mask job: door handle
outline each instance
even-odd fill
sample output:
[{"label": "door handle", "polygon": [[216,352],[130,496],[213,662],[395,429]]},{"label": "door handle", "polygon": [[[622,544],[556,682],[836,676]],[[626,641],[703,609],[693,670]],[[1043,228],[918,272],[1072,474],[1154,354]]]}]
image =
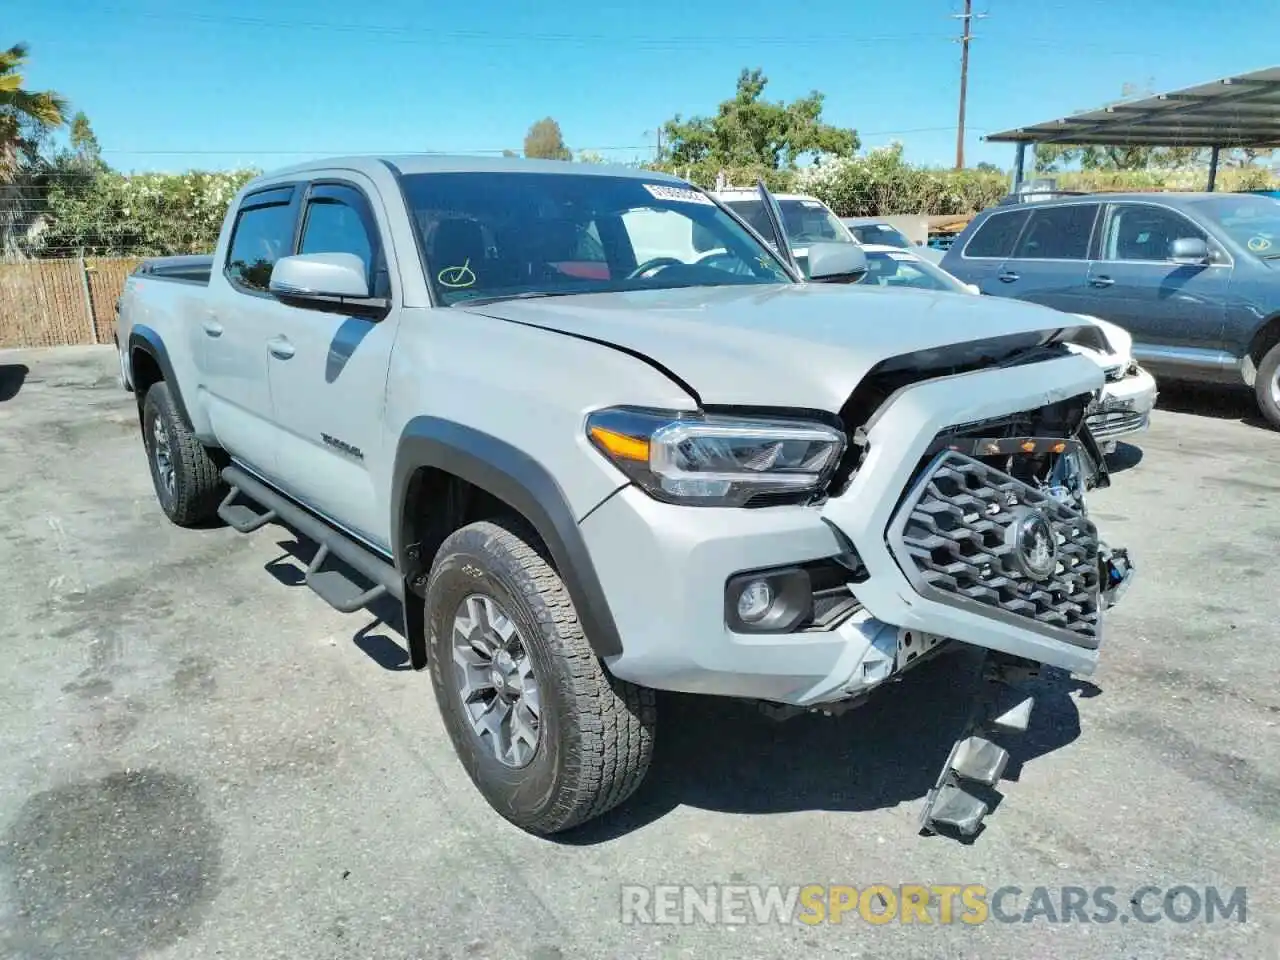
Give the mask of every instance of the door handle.
[{"label": "door handle", "polygon": [[1096,277],[1092,277],[1089,281],[1092,286],[1101,288],[1111,286],[1115,283],[1114,279],[1108,276],[1098,276]]},{"label": "door handle", "polygon": [[1019,278],[1019,274],[1011,271],[1007,271],[998,275],[998,279],[1002,282],[1007,283],[1016,282]]},{"label": "door handle", "polygon": [[294,356],[295,352],[294,346],[284,337],[279,337],[268,341],[267,347],[270,353],[275,357],[279,359],[286,360]]},{"label": "door handle", "polygon": [[202,326],[206,334],[211,337],[220,337],[224,331],[223,326],[214,317],[210,316],[202,321]]}]

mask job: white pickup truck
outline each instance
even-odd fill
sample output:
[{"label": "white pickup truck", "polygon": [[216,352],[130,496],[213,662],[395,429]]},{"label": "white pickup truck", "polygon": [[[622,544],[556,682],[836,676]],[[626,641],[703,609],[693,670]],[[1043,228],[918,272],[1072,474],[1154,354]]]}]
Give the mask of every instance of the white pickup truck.
[{"label": "white pickup truck", "polygon": [[754,699],[771,710],[842,709],[955,641],[989,650],[989,702],[960,733],[922,810],[922,829],[973,833],[988,810],[965,784],[998,780],[1008,755],[987,733],[1025,728],[1030,700],[997,711],[997,687],[1041,663],[1090,674],[1103,639],[1103,612],[1130,581],[1126,554],[1105,546],[1086,510],[1085,489],[1108,480],[1082,417],[1103,374],[1067,346],[1079,332],[1064,314],[1014,301],[849,285],[867,270],[855,244],[810,245],[808,280],[742,221],[700,189],[657,172],[546,162],[408,157],[337,159],[284,170],[252,181],[233,200],[213,257],[152,259],[127,280],[118,328],[123,379],[136,394],[145,449],[160,506],[180,526],[219,517],[244,533],[276,520],[320,544],[306,582],[336,608],[351,612],[385,593],[401,600],[412,666],[430,669],[438,707],[467,772],[497,812],[535,834],[563,830],[621,803],[643,779],[658,723],[655,689]]}]

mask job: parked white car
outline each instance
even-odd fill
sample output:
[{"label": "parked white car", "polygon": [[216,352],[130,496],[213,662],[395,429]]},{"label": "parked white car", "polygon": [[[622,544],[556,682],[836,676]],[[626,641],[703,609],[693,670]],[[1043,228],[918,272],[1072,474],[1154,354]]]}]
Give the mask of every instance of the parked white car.
[{"label": "parked white car", "polygon": [[908,250],[935,264],[940,263],[944,254],[925,245],[912,242],[897,228],[887,221],[872,217],[847,217],[840,220],[848,228],[858,242],[864,246],[880,244],[898,249]]},{"label": "parked white car", "polygon": [[[808,248],[810,244],[826,242],[857,243],[856,238],[834,213],[819,198],[798,194],[773,194],[782,215],[797,265],[807,275]],[[754,188],[732,188],[716,192],[714,196],[764,237],[771,240],[772,232],[759,192]]]},{"label": "parked white car", "polygon": [[[1074,314],[1095,324],[1099,331],[1099,340],[1094,348],[1071,344],[1068,348],[1095,361],[1103,368],[1106,380],[1102,393],[1087,418],[1089,428],[1106,453],[1114,452],[1119,438],[1140,432],[1147,428],[1151,411],[1158,396],[1155,379],[1132,358],[1132,335],[1115,324],[1084,314]],[[862,244],[868,260],[868,270],[861,284],[952,291],[976,295],[980,293],[974,285],[965,283],[913,251],[881,244]]]}]

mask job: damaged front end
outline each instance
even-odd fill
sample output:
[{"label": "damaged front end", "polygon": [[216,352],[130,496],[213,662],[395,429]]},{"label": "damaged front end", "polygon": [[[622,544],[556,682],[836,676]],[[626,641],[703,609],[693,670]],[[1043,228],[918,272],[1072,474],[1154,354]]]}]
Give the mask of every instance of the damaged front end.
[{"label": "damaged front end", "polygon": [[[999,781],[1009,754],[992,736],[1026,729],[1035,700],[1024,684],[1045,664],[1083,675],[1093,672],[1102,640],[1103,613],[1127,591],[1135,569],[1125,550],[1107,545],[1089,516],[1085,495],[1110,483],[1104,456],[1084,421],[1101,373],[1087,359],[1062,355],[1051,342],[1013,354],[985,368],[930,373],[917,370],[884,370],[859,387],[866,406],[856,409],[857,393],[843,412],[852,440],[842,487],[823,512],[857,549],[869,573],[850,589],[876,620],[985,648],[983,688],[924,805],[920,826],[928,833],[942,828],[970,836],[979,829],[989,805],[965,784],[992,785]],[[878,497],[882,506],[868,511],[865,505]]]}]

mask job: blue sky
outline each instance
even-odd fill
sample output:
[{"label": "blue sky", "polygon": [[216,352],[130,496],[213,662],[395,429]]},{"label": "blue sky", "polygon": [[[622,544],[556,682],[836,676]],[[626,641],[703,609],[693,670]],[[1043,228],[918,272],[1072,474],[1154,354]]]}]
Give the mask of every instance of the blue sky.
[{"label": "blue sky", "polygon": [[[23,39],[32,46],[31,87],[58,89],[89,115],[109,162],[122,169],[155,170],[278,166],[319,155],[347,152],[484,151],[519,148],[529,123],[547,114],[559,119],[569,146],[624,160],[653,153],[653,130],[674,114],[710,113],[729,94],[741,67],[763,67],[771,100],[824,91],[828,121],[857,128],[866,147],[900,139],[914,163],[953,163],[959,59],[959,0],[805,0],[796,4],[751,0],[698,6],[686,0],[561,0],[557,3],[469,0],[452,5],[426,0],[292,0],[232,5],[220,0],[48,0],[15,2],[21,12],[7,17],[4,44]],[[1238,0],[1216,5],[1190,0],[975,0],[975,12],[990,14],[975,24],[970,69],[967,160],[1011,164],[1012,147],[982,144],[980,134],[1055,117],[1117,99],[1125,82],[1162,91],[1275,64],[1280,0]]]}]

